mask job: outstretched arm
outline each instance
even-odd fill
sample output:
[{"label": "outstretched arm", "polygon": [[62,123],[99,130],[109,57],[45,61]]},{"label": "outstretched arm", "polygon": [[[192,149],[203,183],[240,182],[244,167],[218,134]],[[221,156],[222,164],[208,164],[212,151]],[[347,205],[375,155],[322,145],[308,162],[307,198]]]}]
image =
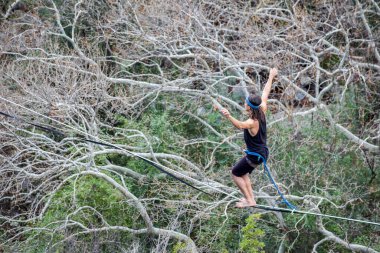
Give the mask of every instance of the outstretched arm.
[{"label": "outstretched arm", "polygon": [[224,107],[221,111],[221,112],[236,128],[241,129],[249,129],[254,128],[255,125],[253,120],[251,119],[249,119],[245,121],[240,121],[231,116],[230,112],[226,109]]},{"label": "outstretched arm", "polygon": [[267,82],[263,90],[262,97],[261,96],[262,101],[261,106],[264,112],[268,111],[267,110],[267,103],[268,97],[270,92],[274,77],[278,74],[278,70],[275,68],[271,68],[273,69],[270,69],[269,77]]}]

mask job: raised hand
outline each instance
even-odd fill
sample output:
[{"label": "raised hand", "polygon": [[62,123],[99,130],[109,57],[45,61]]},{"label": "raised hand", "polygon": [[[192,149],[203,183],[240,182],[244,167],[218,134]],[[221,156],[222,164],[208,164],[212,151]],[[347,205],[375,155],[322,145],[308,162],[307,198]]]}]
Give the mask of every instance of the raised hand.
[{"label": "raised hand", "polygon": [[269,76],[273,78],[278,74],[278,72],[277,68],[271,68],[270,71]]}]

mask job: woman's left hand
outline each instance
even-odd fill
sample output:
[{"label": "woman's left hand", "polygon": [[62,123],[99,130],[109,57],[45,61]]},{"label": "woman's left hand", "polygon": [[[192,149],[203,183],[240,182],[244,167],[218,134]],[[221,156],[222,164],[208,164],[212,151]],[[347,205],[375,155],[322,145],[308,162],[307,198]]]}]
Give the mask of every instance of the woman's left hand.
[{"label": "woman's left hand", "polygon": [[270,74],[269,74],[271,78],[272,76],[272,78],[276,77],[277,74],[278,76],[278,72],[277,68],[271,68],[270,70]]}]

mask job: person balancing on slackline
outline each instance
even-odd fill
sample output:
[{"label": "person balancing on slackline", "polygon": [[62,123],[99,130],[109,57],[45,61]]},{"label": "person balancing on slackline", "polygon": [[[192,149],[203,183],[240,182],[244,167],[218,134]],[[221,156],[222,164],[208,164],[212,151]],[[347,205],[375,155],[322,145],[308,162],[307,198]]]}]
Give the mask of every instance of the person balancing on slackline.
[{"label": "person balancing on slackline", "polygon": [[263,157],[266,161],[269,155],[269,151],[266,142],[267,137],[265,112],[267,111],[267,104],[268,96],[270,92],[273,80],[278,73],[276,68],[270,69],[269,78],[265,86],[261,97],[255,94],[252,94],[246,97],[244,106],[249,118],[245,121],[240,121],[231,116],[230,112],[226,108],[221,109],[221,113],[236,127],[244,131],[244,138],[247,148],[247,155],[240,159],[232,168],[232,176],[233,180],[243,194],[245,198],[241,199],[235,206],[241,208],[257,205],[254,198],[249,174],[253,171],[253,169],[263,162]]}]

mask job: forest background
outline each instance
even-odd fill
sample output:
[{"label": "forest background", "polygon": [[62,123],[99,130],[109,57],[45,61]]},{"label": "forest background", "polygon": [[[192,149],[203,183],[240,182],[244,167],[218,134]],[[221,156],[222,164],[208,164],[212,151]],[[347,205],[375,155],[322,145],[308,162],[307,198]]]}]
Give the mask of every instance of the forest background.
[{"label": "forest background", "polygon": [[[312,216],[285,214],[233,208],[236,198],[241,197],[230,176],[230,168],[243,154],[242,132],[232,127],[215,109],[215,105],[226,107],[239,119],[245,119],[243,98],[251,92],[260,94],[271,67],[278,67],[279,74],[272,87],[269,103],[268,124],[269,167],[287,199],[303,210],[379,222],[380,106],[380,2],[373,0],[320,1],[286,0],[216,1],[90,0],[1,0],[0,41],[0,111],[18,116],[32,123],[58,128],[65,136],[44,131],[23,121],[0,115],[0,252],[346,252],[380,252],[380,226],[370,225]],[[271,206],[277,205],[278,195],[261,167],[252,173],[253,187],[258,203]],[[180,178],[210,194],[204,194],[173,179],[132,154],[151,160]],[[112,143],[119,148],[80,141],[80,137]]]}]

